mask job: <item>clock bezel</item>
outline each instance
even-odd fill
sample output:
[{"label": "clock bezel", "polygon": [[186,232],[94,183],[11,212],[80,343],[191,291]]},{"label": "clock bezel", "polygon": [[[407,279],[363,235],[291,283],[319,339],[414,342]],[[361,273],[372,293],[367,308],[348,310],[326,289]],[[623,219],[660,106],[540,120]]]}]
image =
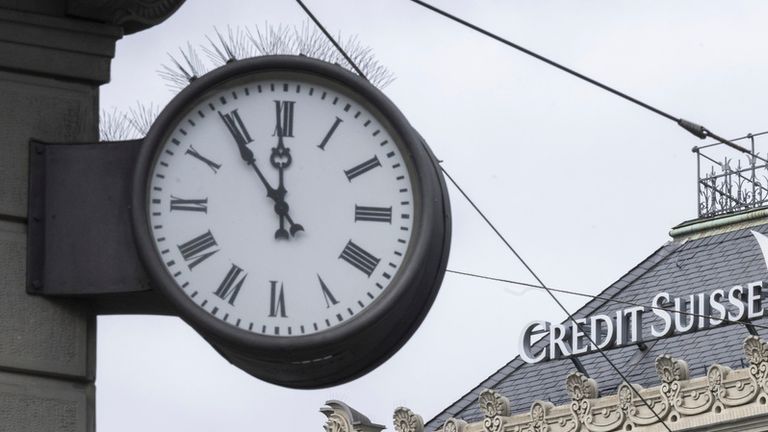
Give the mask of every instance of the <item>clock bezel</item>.
[{"label": "clock bezel", "polygon": [[[423,319],[437,293],[445,270],[450,240],[450,218],[445,187],[435,161],[418,134],[391,101],[370,83],[336,65],[305,57],[293,56],[266,56],[241,60],[227,64],[193,81],[171,101],[154,122],[142,145],[134,170],[131,214],[135,239],[139,255],[151,279],[151,285],[162,292],[178,310],[179,316],[220,349],[232,349],[247,355],[256,355],[267,361],[309,361],[329,356],[367,337],[376,343],[376,334],[387,330],[386,320],[410,319],[410,326],[397,325],[402,339],[388,348],[391,352],[382,358],[365,365],[366,371],[382,362],[407,341]],[[314,76],[331,83],[369,110],[389,131],[408,167],[414,198],[413,232],[401,266],[392,281],[378,298],[357,315],[334,327],[312,334],[297,336],[283,336],[265,335],[238,328],[211,315],[192,301],[175,281],[163,263],[152,234],[148,212],[148,198],[150,179],[158,155],[169,136],[177,130],[184,118],[197,103],[217,88],[226,88],[229,83],[247,78],[250,74],[275,74],[284,73]]]}]

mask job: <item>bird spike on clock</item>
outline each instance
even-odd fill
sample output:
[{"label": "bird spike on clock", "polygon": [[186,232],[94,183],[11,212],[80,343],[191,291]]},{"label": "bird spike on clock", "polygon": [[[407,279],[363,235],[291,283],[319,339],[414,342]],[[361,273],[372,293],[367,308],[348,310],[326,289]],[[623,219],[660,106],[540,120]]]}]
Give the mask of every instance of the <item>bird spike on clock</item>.
[{"label": "bird spike on clock", "polygon": [[[206,43],[196,46],[189,42],[179,48],[176,54],[168,53],[169,64],[162,64],[158,74],[175,94],[191,82],[213,69],[232,61],[264,55],[289,54],[305,56],[341,65],[351,71],[351,67],[338,51],[316,27],[306,22],[297,27],[264,25],[264,27],[254,26],[253,30],[227,26],[225,33],[214,27],[214,36],[205,35]],[[129,140],[144,137],[161,109],[153,105],[136,102],[135,106],[126,111],[115,108],[102,109],[100,115],[100,138],[105,141]],[[356,35],[344,39],[339,35],[339,39],[344,49],[361,69],[372,84],[381,89],[395,80],[393,74],[375,58],[370,48],[362,44]]]},{"label": "bird spike on clock", "polygon": [[[174,55],[169,53],[170,64],[163,65],[159,73],[173,91],[178,91],[211,69],[236,60],[266,55],[300,55],[340,65],[351,71],[353,69],[338,51],[316,27],[306,22],[297,27],[267,25],[263,27],[254,26],[253,30],[246,28],[227,26],[225,33],[214,27],[214,36],[205,36],[207,43],[200,45],[199,49],[204,53],[208,64],[203,61],[195,46],[189,43]],[[393,74],[377,61],[370,48],[362,44],[357,36],[352,36],[345,39],[339,34],[337,38],[344,49],[363,72],[371,83],[380,89],[385,87],[394,80]]]}]

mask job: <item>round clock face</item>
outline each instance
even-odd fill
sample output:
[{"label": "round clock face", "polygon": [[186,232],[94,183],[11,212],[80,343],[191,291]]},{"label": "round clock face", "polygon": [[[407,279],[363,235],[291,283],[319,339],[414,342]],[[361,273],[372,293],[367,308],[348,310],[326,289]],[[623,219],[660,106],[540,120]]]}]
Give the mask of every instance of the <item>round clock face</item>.
[{"label": "round clock face", "polygon": [[336,83],[310,74],[292,73],[261,73],[232,80],[211,88],[184,111],[167,131],[150,165],[145,199],[150,236],[168,274],[191,302],[215,319],[239,329],[261,335],[288,338],[319,333],[343,325],[371,307],[397,279],[408,253],[418,213],[410,161],[391,126],[376,109]]}]

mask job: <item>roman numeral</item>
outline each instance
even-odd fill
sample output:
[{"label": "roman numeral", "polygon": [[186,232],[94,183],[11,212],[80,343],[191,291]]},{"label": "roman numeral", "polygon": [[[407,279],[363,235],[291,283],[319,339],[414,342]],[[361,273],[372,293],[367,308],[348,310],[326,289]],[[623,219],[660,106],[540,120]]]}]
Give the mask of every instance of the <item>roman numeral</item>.
[{"label": "roman numeral", "polygon": [[216,163],[205,157],[195,150],[191,145],[186,151],[185,154],[191,156],[204,163],[216,174],[221,165],[221,164]]},{"label": "roman numeral", "polygon": [[170,211],[185,211],[200,212],[207,213],[207,204],[208,200],[207,198],[201,199],[184,199],[176,197],[172,195],[170,203]]},{"label": "roman numeral", "polygon": [[228,297],[228,304],[233,305],[247,276],[247,273],[243,273],[244,270],[233,264],[214,294],[226,302]]},{"label": "roman numeral", "polygon": [[372,207],[355,205],[355,222],[360,221],[382,222],[391,223],[392,213],[392,207]]},{"label": "roman numeral", "polygon": [[381,166],[380,162],[375,155],[374,157],[348,170],[344,170],[345,174],[349,181],[370,170]]},{"label": "roman numeral", "polygon": [[329,140],[336,130],[339,125],[342,121],[343,120],[337,117],[330,129],[327,133],[318,147],[322,150],[324,150]]},{"label": "roman numeral", "polygon": [[277,286],[277,281],[270,281],[271,288],[270,301],[270,310],[269,317],[287,317],[286,313],[284,295],[283,284],[281,283],[278,291]]},{"label": "roman numeral", "polygon": [[324,299],[328,308],[339,303],[328,288],[318,273],[318,278],[321,288]]},{"label": "roman numeral", "polygon": [[275,100],[276,124],[273,136],[289,137],[293,137],[293,131],[294,109],[295,101],[285,101]]},{"label": "roman numeral", "polygon": [[227,114],[218,113],[236,142],[240,145],[244,145],[253,141],[246,128],[237,110],[236,109]]},{"label": "roman numeral", "polygon": [[190,270],[220,250],[214,248],[218,246],[210,231],[210,230],[205,233],[192,239],[192,240],[177,246],[180,252],[187,264]]},{"label": "roman numeral", "polygon": [[380,260],[354,243],[350,239],[339,257],[370,277]]}]

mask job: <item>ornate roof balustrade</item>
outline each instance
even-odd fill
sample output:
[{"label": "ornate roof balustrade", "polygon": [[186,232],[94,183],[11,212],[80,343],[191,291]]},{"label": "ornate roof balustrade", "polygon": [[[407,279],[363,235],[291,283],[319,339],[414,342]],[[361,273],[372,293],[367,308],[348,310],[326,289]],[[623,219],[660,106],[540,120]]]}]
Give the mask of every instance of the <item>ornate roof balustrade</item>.
[{"label": "ornate roof balustrade", "polygon": [[[748,336],[743,343],[745,358],[749,366],[736,370],[717,364],[711,365],[703,377],[690,378],[686,361],[663,355],[655,359],[660,385],[649,388],[623,383],[615,394],[600,397],[597,381],[577,372],[568,375],[565,384],[571,399],[570,404],[556,406],[546,401],[535,401],[528,412],[512,415],[509,398],[489,388],[480,393],[478,403],[484,417],[480,422],[468,423],[458,418],[449,418],[438,430],[444,432],[593,432],[638,431],[647,432],[666,431],[662,421],[672,430],[754,432],[768,430],[768,344],[755,336]],[[401,407],[394,412],[394,428],[396,432],[425,432],[424,423],[421,417],[408,409]],[[333,429],[334,432],[358,432],[353,429]]]}]

